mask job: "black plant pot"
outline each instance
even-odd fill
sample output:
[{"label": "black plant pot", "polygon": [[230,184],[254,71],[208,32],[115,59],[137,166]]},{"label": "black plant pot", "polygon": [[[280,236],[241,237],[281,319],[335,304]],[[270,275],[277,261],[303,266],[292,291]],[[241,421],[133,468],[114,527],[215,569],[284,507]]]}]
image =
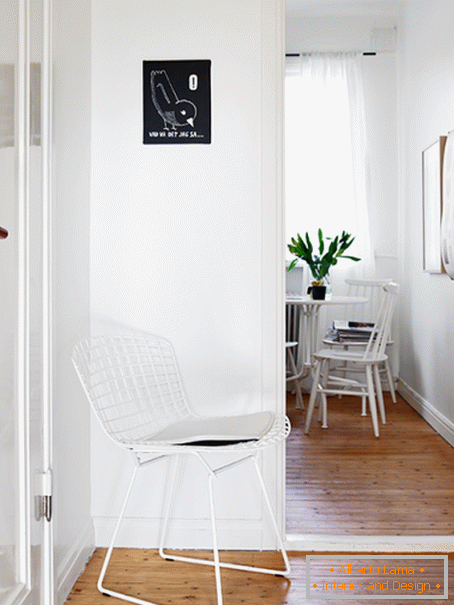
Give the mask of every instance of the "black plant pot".
[{"label": "black plant pot", "polygon": [[308,289],[308,294],[311,295],[314,300],[325,300],[326,294],[326,286],[309,286]]}]

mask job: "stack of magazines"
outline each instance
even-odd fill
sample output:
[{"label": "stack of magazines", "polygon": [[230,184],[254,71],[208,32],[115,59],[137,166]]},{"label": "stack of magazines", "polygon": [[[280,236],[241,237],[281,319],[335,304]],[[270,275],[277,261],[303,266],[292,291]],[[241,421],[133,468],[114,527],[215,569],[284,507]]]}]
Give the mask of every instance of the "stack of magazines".
[{"label": "stack of magazines", "polygon": [[334,320],[332,329],[328,332],[327,337],[330,340],[338,342],[368,342],[374,327],[374,323],[370,322],[351,321],[343,320]]}]

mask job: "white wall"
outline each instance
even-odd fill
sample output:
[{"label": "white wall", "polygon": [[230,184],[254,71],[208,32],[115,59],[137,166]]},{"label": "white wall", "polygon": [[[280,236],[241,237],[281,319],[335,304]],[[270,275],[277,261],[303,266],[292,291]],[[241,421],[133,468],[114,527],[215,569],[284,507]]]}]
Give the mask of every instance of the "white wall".
[{"label": "white wall", "polygon": [[[92,0],[92,175],[91,304],[94,315],[93,332],[105,329],[120,330],[130,326],[168,337],[176,348],[189,398],[200,413],[236,413],[283,406],[282,367],[278,333],[281,328],[280,285],[277,266],[282,259],[278,246],[280,222],[277,172],[276,101],[281,89],[276,68],[282,56],[279,0],[232,0],[228,2],[160,0],[151,3],[146,0]],[[142,61],[149,59],[210,59],[212,63],[212,145],[142,145]],[[96,424],[92,429],[92,508],[98,545],[105,544],[126,483],[131,462],[102,436]],[[138,488],[123,541],[132,546],[153,545],[160,513],[159,499],[166,487],[164,472],[156,480],[150,469],[149,482],[154,490]],[[247,520],[243,530],[229,536],[235,545],[253,546],[256,534],[247,532],[261,530],[261,511],[252,505],[247,475],[240,477],[246,490],[244,501],[235,503],[222,491],[226,504],[233,504],[232,514],[221,501],[221,516]],[[205,544],[207,510],[197,503],[189,506],[187,535],[180,526],[179,539],[193,546]],[[191,464],[186,495],[200,492],[201,477]],[[269,471],[271,485],[276,470],[274,456]]]},{"label": "white wall", "polygon": [[366,111],[366,118],[368,129],[368,183],[370,220],[376,264],[376,277],[393,277],[396,281],[400,279],[398,259],[399,249],[398,225],[398,145],[397,108],[397,58],[394,52],[386,52],[363,57]]},{"label": "white wall", "polygon": [[94,542],[93,528],[90,516],[90,420],[89,409],[70,360],[72,346],[80,339],[89,336],[89,242],[90,174],[90,0],[79,0],[75,3],[64,0],[53,0],[53,129],[52,138],[53,160],[53,270],[54,274],[53,323],[54,365],[53,369],[54,435],[53,459],[54,463],[54,558],[57,589],[57,602],[63,602],[86,561]]},{"label": "white wall", "polygon": [[339,10],[331,6],[329,14],[326,7],[301,7],[300,11],[294,10],[287,12],[286,21],[286,44],[287,52],[297,52],[358,51],[367,51],[371,49],[371,34],[374,29],[393,28],[396,24],[396,15],[377,15],[357,14],[358,9],[354,4],[349,11],[339,14]]},{"label": "white wall", "polygon": [[452,363],[454,356],[454,331],[452,317],[454,305],[454,284],[447,275],[428,275],[422,271],[422,193],[421,153],[431,144],[454,128],[454,41],[452,34],[454,23],[454,4],[449,0],[410,1],[406,5],[400,66],[401,93],[400,98],[401,124],[401,190],[402,277],[403,283],[401,325],[402,342],[401,371],[402,387],[405,393],[421,412],[454,444],[454,412],[452,401],[454,382]]}]

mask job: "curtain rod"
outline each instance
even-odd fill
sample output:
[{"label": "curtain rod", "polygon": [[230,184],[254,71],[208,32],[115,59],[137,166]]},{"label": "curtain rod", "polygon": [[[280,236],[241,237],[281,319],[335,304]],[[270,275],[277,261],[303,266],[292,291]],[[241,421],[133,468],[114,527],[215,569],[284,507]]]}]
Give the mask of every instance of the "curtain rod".
[{"label": "curtain rod", "polygon": [[326,54],[349,53],[354,53],[361,54],[364,56],[374,56],[384,54],[395,53],[395,50],[382,50],[378,51],[310,51],[299,53],[286,53],[285,56],[288,57],[298,57],[302,55],[321,54]]},{"label": "curtain rod", "polygon": [[[285,56],[288,57],[298,57],[302,55],[303,54],[313,54],[309,52],[307,53],[286,53]],[[373,56],[377,55],[377,51],[365,51],[361,53],[364,56]],[[355,51],[338,51],[341,52],[357,52]],[[321,55],[324,52],[320,52]],[[327,51],[330,52],[335,52],[333,51]]]}]

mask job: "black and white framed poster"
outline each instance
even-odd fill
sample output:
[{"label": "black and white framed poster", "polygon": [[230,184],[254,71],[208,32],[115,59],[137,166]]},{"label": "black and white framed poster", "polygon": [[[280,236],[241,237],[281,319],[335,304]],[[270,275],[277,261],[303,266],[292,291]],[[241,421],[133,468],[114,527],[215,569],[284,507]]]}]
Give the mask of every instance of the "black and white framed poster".
[{"label": "black and white framed poster", "polygon": [[145,60],[143,64],[143,144],[192,144],[197,143],[207,144],[211,143],[211,60],[175,60],[151,61]]}]

